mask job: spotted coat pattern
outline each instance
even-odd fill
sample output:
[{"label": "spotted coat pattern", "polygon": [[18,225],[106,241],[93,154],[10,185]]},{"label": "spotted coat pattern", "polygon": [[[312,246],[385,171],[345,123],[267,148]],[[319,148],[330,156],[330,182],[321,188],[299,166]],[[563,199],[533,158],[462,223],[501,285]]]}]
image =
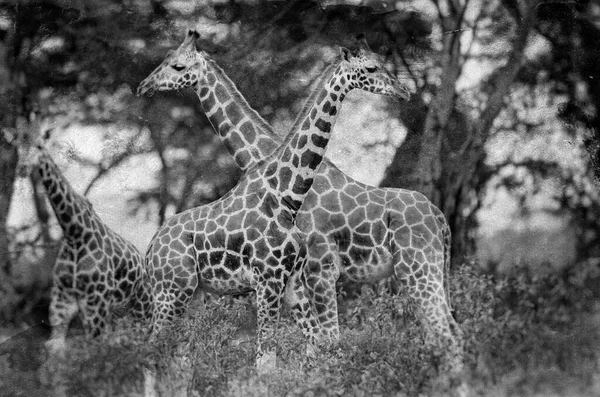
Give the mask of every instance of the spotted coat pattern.
[{"label": "spotted coat pattern", "polygon": [[[361,89],[386,95],[405,96],[407,91],[385,72],[380,69],[367,71],[374,62],[362,52],[357,55],[345,50],[342,59],[328,68],[324,75],[325,86],[311,97],[306,114],[278,148],[263,160],[248,168],[242,180],[226,195],[213,203],[186,211],[171,218],[159,230],[151,242],[146,257],[146,264],[153,290],[154,303],[153,326],[159,330],[175,316],[183,313],[196,290],[201,289],[223,294],[238,294],[252,290],[257,291],[258,323],[257,363],[260,368],[264,356],[272,354],[272,346],[267,346],[275,327],[284,293],[289,300],[294,317],[310,341],[314,341],[319,333],[318,322],[311,313],[311,307],[299,280],[300,270],[306,260],[308,236],[295,226],[297,213],[313,183],[316,171],[321,162],[339,109],[346,94],[353,89]],[[176,56],[181,63],[164,62],[141,83],[137,92],[144,95],[162,84],[168,89],[188,81],[198,82],[200,78],[193,69],[185,69],[184,63],[199,64],[199,68],[206,69],[208,63],[192,46],[198,34],[191,30],[180,48],[169,56]],[[209,101],[220,100],[219,91],[203,93]],[[213,122],[220,118],[214,114],[210,119],[214,128],[227,128]]]},{"label": "spotted coat pattern", "polygon": [[[340,279],[362,282],[374,282],[393,275],[406,286],[406,291],[420,312],[429,343],[436,343],[447,352],[447,364],[454,369],[462,368],[462,332],[451,315],[447,284],[449,275],[451,231],[442,212],[425,197],[417,192],[401,189],[371,187],[359,182],[346,175],[326,158],[323,162],[296,218],[297,227],[310,238],[307,257],[309,265],[304,268],[306,287],[316,308],[323,338],[337,340],[339,336],[337,304],[335,297],[335,284]],[[206,54],[195,49],[193,41],[188,40],[164,60],[163,75],[146,79],[140,88],[144,92],[177,89],[190,86],[197,93],[202,109],[240,168],[247,171],[269,156],[281,144],[282,139],[247,102],[221,68]]]},{"label": "spotted coat pattern", "polygon": [[86,335],[92,337],[99,335],[110,322],[111,318],[131,313],[138,319],[143,319],[149,312],[151,296],[146,288],[147,280],[143,266],[143,257],[137,248],[105,225],[86,198],[75,192],[47,151],[40,138],[35,144],[21,146],[20,151],[20,165],[24,173],[34,172],[35,179],[40,181],[43,186],[63,233],[63,237],[56,262],[53,269],[53,283],[51,292],[50,319],[52,330],[51,341],[58,344],[63,344],[71,321],[78,315],[81,317]]}]

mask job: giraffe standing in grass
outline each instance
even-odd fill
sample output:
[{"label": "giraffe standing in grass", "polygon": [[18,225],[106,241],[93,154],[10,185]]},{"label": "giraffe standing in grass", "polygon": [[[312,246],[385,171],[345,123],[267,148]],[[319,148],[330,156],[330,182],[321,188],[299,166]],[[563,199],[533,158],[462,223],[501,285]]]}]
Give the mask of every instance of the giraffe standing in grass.
[{"label": "giraffe standing in grass", "polygon": [[[357,282],[374,282],[389,276],[395,276],[401,281],[418,310],[426,332],[427,344],[437,344],[446,354],[446,363],[450,370],[459,370],[462,366],[462,333],[451,314],[448,287],[450,256],[450,230],[443,213],[421,194],[404,189],[378,188],[363,184],[347,176],[328,160],[324,159],[296,218],[297,227],[314,241],[308,248],[308,265],[304,268],[307,289],[316,307],[323,338],[335,340],[339,339],[339,330],[335,284],[339,279]],[[224,72],[207,54],[196,49],[194,41],[188,37],[176,51],[169,53],[158,70],[163,70],[162,75],[155,72],[140,85],[139,91],[149,93],[191,87],[197,94],[203,111],[240,168],[245,171],[251,169],[270,155],[283,140],[247,102]],[[301,120],[310,109],[306,107],[297,120]]]},{"label": "giraffe standing in grass", "polygon": [[43,186],[63,233],[63,237],[56,262],[53,269],[53,284],[51,292],[50,321],[52,332],[48,345],[52,351],[62,351],[70,322],[79,314],[82,319],[85,333],[89,338],[99,335],[114,316],[121,316],[131,311],[136,318],[141,319],[150,311],[150,295],[146,287],[147,280],[143,266],[143,257],[137,248],[106,226],[96,213],[87,199],[76,192],[64,176],[46,149],[39,130],[39,125],[34,121],[29,127],[19,133],[19,166],[21,174],[28,175],[32,172],[36,172]]},{"label": "giraffe standing in grass", "polygon": [[[311,313],[310,303],[304,295],[299,281],[300,269],[305,262],[308,237],[295,225],[298,212],[311,186],[322,159],[342,101],[350,90],[357,89],[409,99],[408,90],[402,86],[381,67],[378,56],[362,51],[356,55],[342,48],[340,61],[329,66],[324,74],[325,87],[310,98],[306,105],[312,107],[277,149],[247,172],[239,183],[222,198],[210,204],[185,211],[170,218],[158,231],[150,243],[146,257],[147,269],[153,289],[153,332],[156,332],[175,316],[183,313],[196,290],[201,289],[221,294],[238,294],[254,290],[257,294],[258,335],[257,348],[257,367],[262,370],[271,368],[275,363],[275,352],[271,346],[282,300],[285,294],[295,319],[313,344],[318,335],[318,323]],[[170,81],[173,74],[197,82],[199,78],[194,69],[185,70],[186,66],[165,61],[139,86],[138,93],[143,94],[158,83]],[[189,64],[206,64],[205,58],[192,48],[199,33],[190,30],[183,44],[176,53]],[[295,279],[287,281],[293,273]]]}]

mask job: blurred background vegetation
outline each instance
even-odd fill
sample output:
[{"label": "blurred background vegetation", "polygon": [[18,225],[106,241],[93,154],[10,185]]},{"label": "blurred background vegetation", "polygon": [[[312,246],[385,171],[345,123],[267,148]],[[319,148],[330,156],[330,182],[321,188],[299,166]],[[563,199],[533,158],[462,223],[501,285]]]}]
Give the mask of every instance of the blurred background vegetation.
[{"label": "blurred background vegetation", "polygon": [[[385,57],[391,70],[411,84],[415,92],[409,103],[398,104],[370,94],[349,94],[328,150],[329,157],[353,178],[374,185],[412,189],[425,193],[447,215],[453,234],[451,291],[455,315],[465,334],[467,395],[598,395],[600,387],[598,352],[600,259],[599,223],[600,141],[598,105],[600,100],[600,6],[596,1],[486,0],[318,0],[276,1],[232,0],[180,1],[176,0],[4,0],[0,2],[0,343],[0,374],[12,369],[12,378],[0,379],[0,389],[7,385],[27,395],[47,395],[49,379],[34,373],[45,359],[39,343],[45,339],[50,276],[61,234],[38,181],[17,175],[17,149],[11,144],[18,122],[34,112],[43,120],[51,153],[77,190],[88,197],[105,223],[144,250],[155,230],[170,214],[217,199],[234,185],[241,174],[200,110],[192,90],[160,93],[151,98],[136,98],[134,89],[182,39],[190,26],[202,33],[200,44],[221,65],[253,107],[282,134],[286,134],[318,74],[341,46],[352,46],[355,35],[364,33],[371,48]],[[79,396],[126,386],[139,390],[142,380],[140,368],[153,359],[166,383],[216,395],[303,395],[309,391],[321,395],[449,395],[447,382],[431,383],[434,366],[418,340],[419,329],[405,296],[392,294],[382,285],[340,296],[342,340],[326,360],[311,368],[303,366],[302,338],[292,324],[283,323],[278,339],[284,367],[299,368],[267,385],[252,372],[253,337],[239,341],[239,334],[255,327],[255,317],[238,301],[229,306],[212,302],[190,321],[175,325],[156,350],[135,327],[122,329],[91,342],[75,336],[59,382],[68,381]],[[183,348],[189,361],[178,359]]]},{"label": "blurred background vegetation", "polygon": [[105,222],[143,250],[157,227],[173,213],[218,199],[236,183],[241,173],[214,134],[191,90],[158,94],[152,98],[136,98],[132,91],[162,60],[168,50],[179,45],[188,27],[196,27],[202,35],[201,46],[215,58],[255,109],[283,135],[287,132],[314,80],[338,45],[351,46],[356,35],[364,33],[370,46],[385,57],[391,70],[412,83],[415,93],[409,103],[399,105],[374,96],[351,94],[337,124],[329,155],[348,174],[368,184],[422,191],[445,212],[453,230],[453,257],[456,264],[474,262],[483,270],[506,273],[519,266],[538,272],[565,274],[582,262],[590,280],[597,280],[600,160],[600,113],[600,7],[595,1],[469,0],[377,1],[362,0],[282,1],[225,0],[185,1],[170,0],[56,0],[52,1],[4,0],[0,4],[0,121],[3,132],[0,143],[0,320],[3,325],[34,324],[46,315],[51,270],[60,234],[37,181],[17,177],[17,150],[9,143],[18,119],[37,112],[50,132],[49,148],[77,190],[88,196]]}]

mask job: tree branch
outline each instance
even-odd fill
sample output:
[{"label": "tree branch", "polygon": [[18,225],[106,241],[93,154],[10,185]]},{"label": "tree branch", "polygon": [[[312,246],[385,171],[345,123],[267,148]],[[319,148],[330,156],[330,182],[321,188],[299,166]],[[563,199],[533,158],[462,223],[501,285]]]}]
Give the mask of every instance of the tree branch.
[{"label": "tree branch", "polygon": [[83,193],[84,196],[87,196],[94,185],[113,169],[122,163],[132,155],[133,148],[135,143],[142,133],[144,127],[140,127],[136,135],[129,140],[124,150],[112,159],[111,163],[107,165],[99,164],[95,166],[98,168],[98,172],[92,179],[88,184]]},{"label": "tree branch", "polygon": [[424,130],[420,148],[420,153],[417,168],[419,186],[418,190],[430,198],[434,203],[439,204],[441,197],[434,197],[438,193],[434,187],[441,177],[441,159],[442,131],[447,127],[450,116],[454,106],[454,100],[456,93],[456,84],[462,68],[460,60],[461,56],[460,29],[462,21],[459,15],[464,15],[461,10],[451,9],[451,14],[442,20],[442,26],[449,32],[443,36],[443,58],[441,64],[442,75],[440,85],[435,98],[432,102],[426,116]]},{"label": "tree branch", "polygon": [[169,193],[168,189],[169,175],[169,166],[165,156],[165,150],[166,148],[159,133],[155,132],[153,128],[150,128],[150,135],[162,165],[160,182],[158,198],[159,197],[158,225],[162,225],[164,223],[166,215],[166,209],[169,203]]},{"label": "tree branch", "polygon": [[522,20],[518,25],[516,37],[513,41],[512,51],[507,60],[506,64],[497,70],[489,80],[487,92],[488,96],[487,103],[479,118],[479,122],[476,127],[474,144],[479,145],[483,145],[489,133],[495,119],[504,105],[504,99],[507,95],[521,67],[529,35],[535,20],[535,9],[528,8]]}]

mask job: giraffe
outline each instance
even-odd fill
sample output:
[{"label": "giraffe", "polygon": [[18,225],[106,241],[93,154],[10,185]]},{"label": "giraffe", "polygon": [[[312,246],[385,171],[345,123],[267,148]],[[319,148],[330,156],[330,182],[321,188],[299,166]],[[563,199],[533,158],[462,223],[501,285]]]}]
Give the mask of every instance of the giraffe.
[{"label": "giraffe", "polygon": [[146,289],[147,281],[143,265],[143,257],[138,249],[104,224],[88,200],[74,190],[50,155],[39,132],[39,123],[35,120],[19,132],[19,171],[22,176],[34,173],[43,186],[63,233],[63,237],[52,273],[53,279],[51,294],[50,314],[51,336],[47,344],[51,352],[64,351],[66,337],[70,323],[78,314],[82,319],[85,335],[91,338],[100,334],[114,316],[122,316],[130,312],[136,319],[141,320],[150,312],[150,295]]},{"label": "giraffe", "polygon": [[[427,344],[436,344],[446,352],[445,366],[452,371],[460,371],[463,362],[462,333],[451,313],[448,286],[451,235],[449,226],[442,212],[421,193],[403,189],[374,187],[359,182],[346,175],[326,157],[296,217],[297,227],[316,242],[308,247],[308,266],[304,267],[308,291],[316,308],[324,339],[339,340],[339,328],[335,285],[337,281],[347,280],[360,283],[375,282],[390,276],[395,277],[405,286],[424,326]],[[189,87],[195,91],[200,101],[201,108],[239,167],[246,172],[268,157],[283,140],[249,104],[224,72],[206,52],[196,50],[195,41],[187,38],[176,51],[170,51],[160,67],[141,83],[138,92],[152,94],[157,91],[173,90]],[[164,74],[158,75],[157,70],[165,70]]]},{"label": "giraffe", "polygon": [[[146,266],[153,289],[153,333],[157,332],[174,317],[184,312],[194,293],[198,289],[220,294],[239,294],[255,290],[257,297],[258,334],[256,363],[259,370],[268,369],[275,365],[276,354],[271,345],[283,297],[290,306],[295,319],[311,343],[315,342],[319,327],[299,281],[302,266],[306,260],[307,236],[296,227],[295,218],[313,182],[317,169],[321,162],[342,102],[349,91],[359,89],[409,100],[409,91],[382,68],[376,56],[362,52],[355,54],[344,48],[340,51],[341,59],[327,68],[323,75],[326,89],[309,97],[306,107],[310,107],[301,119],[296,120],[297,125],[274,152],[248,170],[235,187],[218,201],[176,214],[158,229],[148,248],[146,256]],[[184,68],[163,62],[138,88],[138,94],[147,93],[146,87],[154,81],[164,81],[172,72],[181,72]],[[190,29],[182,45],[183,53],[179,55],[190,63],[206,64],[204,57],[189,49],[198,37],[198,33]],[[189,74],[185,73],[180,78],[198,80],[191,69]]]}]

